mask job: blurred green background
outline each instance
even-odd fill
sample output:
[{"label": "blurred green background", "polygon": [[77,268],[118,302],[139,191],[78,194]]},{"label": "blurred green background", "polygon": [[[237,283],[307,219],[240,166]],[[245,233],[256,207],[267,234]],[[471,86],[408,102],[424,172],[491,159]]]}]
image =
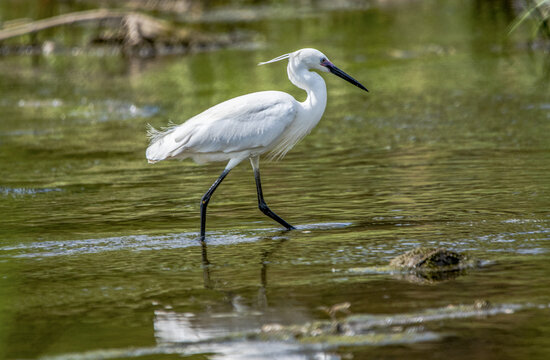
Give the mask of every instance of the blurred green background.
[{"label": "blurred green background", "polygon": [[[168,29],[157,36],[130,37],[120,20],[72,24],[0,41],[0,357],[11,359],[51,358],[72,359],[139,358],[239,359],[244,358],[303,359],[425,358],[472,359],[546,359],[550,353],[549,288],[550,131],[549,44],[545,32],[546,1],[534,11],[530,2],[502,0],[270,1],[73,0],[25,1],[0,1],[0,36],[40,19],[101,8],[148,15]],[[209,207],[206,248],[199,244],[199,199],[223,169],[224,164],[197,165],[188,160],[146,164],[146,123],[159,127],[181,122],[219,102],[249,92],[275,89],[289,92],[301,101],[306,95],[288,81],[283,62],[259,67],[255,64],[304,47],[315,47],[371,91],[367,94],[333,76],[325,75],[329,96],[326,112],[316,129],[279,162],[261,162],[265,197],[271,208],[299,229],[287,233],[257,210],[254,179],[246,162],[235,168],[215,194]],[[321,337],[310,346],[295,339],[252,337],[266,324],[297,325],[329,318],[319,307],[349,302],[352,314],[387,315],[387,325],[329,341]],[[443,247],[466,253],[486,264],[439,283],[395,274],[385,268],[390,259],[417,246]],[[471,314],[456,305],[473,303],[478,298],[510,310]],[[456,309],[436,322],[424,316],[426,310],[445,309]],[[421,320],[391,326],[404,313]]]}]

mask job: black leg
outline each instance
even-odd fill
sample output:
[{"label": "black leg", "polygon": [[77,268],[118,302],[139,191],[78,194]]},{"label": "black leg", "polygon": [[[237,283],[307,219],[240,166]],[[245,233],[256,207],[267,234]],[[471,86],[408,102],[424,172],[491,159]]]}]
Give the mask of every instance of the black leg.
[{"label": "black leg", "polygon": [[256,182],[257,191],[258,197],[258,205],[260,210],[266,215],[279,223],[283,226],[288,230],[296,229],[268,208],[263,197],[263,192],[262,192],[260,176],[259,168],[254,168],[254,174]]},{"label": "black leg", "polygon": [[201,218],[201,225],[200,238],[203,242],[205,238],[206,216],[206,212],[208,204],[212,195],[216,189],[231,170],[225,169],[220,176],[203,196],[201,200],[200,210]]}]

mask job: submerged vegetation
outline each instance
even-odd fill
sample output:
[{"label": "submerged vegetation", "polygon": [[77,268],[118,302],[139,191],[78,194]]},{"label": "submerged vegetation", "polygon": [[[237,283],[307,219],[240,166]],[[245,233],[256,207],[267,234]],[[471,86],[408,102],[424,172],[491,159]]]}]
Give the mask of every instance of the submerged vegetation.
[{"label": "submerged vegetation", "polygon": [[[317,344],[324,344],[330,346],[359,346],[389,343],[396,344],[438,339],[440,336],[430,331],[430,323],[445,321],[453,319],[464,319],[483,316],[493,316],[501,314],[511,314],[531,307],[531,305],[503,304],[492,304],[485,300],[476,300],[471,304],[450,304],[444,307],[424,310],[412,313],[396,314],[359,314],[349,315],[338,320],[326,321],[317,321],[300,325],[296,324],[285,326],[278,324],[265,324],[257,336],[263,340],[269,340],[298,341],[302,343]],[[332,307],[342,307],[343,304],[337,304]],[[347,309],[350,305],[345,303]]]}]

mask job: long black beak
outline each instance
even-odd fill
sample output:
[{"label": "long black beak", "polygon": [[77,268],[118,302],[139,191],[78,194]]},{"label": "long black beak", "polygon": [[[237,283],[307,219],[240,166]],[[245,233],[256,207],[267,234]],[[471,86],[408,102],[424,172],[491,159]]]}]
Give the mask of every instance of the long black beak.
[{"label": "long black beak", "polygon": [[329,70],[331,73],[347,81],[363,90],[368,91],[364,86],[347,74],[343,71],[332,64],[328,64],[326,65],[325,65]]}]

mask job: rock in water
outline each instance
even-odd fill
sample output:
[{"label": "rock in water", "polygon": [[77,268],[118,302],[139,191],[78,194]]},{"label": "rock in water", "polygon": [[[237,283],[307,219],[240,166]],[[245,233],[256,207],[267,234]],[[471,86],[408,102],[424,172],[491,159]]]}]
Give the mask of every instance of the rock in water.
[{"label": "rock in water", "polygon": [[441,248],[430,248],[418,247],[391,260],[389,265],[403,268],[416,269],[422,268],[425,269],[439,269],[443,270],[456,267],[460,265],[464,261],[465,257],[464,255]]},{"label": "rock in water", "polygon": [[395,258],[390,261],[390,266],[400,268],[408,271],[427,280],[442,280],[454,277],[462,270],[477,266],[477,262],[470,259],[466,256],[459,253],[440,248],[432,248],[418,247],[403,254]]}]

